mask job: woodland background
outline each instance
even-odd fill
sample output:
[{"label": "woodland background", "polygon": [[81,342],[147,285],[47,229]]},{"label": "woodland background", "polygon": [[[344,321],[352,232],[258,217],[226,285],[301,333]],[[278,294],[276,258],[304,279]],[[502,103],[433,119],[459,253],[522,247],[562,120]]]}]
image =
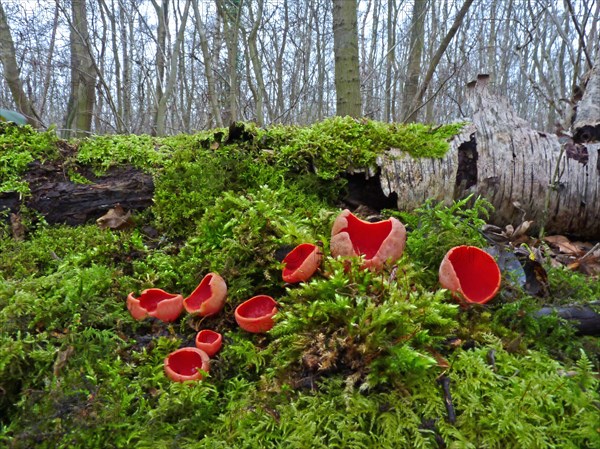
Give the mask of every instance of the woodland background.
[{"label": "woodland background", "polygon": [[[571,107],[578,99],[598,49],[600,0],[419,0],[293,0],[114,0],[0,1],[0,107],[21,111],[35,127],[56,126],[64,137],[94,133],[177,134],[226,125],[235,120],[253,121],[262,126],[276,123],[306,125],[336,114],[362,116],[386,122],[419,121],[438,124],[468,119],[464,86],[479,73],[490,73],[493,88],[509,98],[518,115],[529,121],[535,129],[554,131],[557,126],[569,129]],[[338,88],[337,100],[361,92],[350,111],[336,104],[336,85],[345,76],[350,83],[347,92]],[[335,35],[338,30],[346,30],[350,40]],[[336,54],[342,70],[335,72]],[[351,54],[335,53],[348,48]]]}]

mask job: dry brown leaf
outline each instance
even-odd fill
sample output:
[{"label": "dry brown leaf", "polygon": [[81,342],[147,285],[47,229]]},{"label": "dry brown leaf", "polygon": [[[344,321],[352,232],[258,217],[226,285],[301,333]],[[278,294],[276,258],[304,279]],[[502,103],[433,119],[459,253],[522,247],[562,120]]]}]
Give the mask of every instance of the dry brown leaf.
[{"label": "dry brown leaf", "polygon": [[557,247],[560,252],[571,255],[576,256],[582,255],[582,249],[578,245],[571,242],[567,237],[560,235],[556,235],[554,236],[550,236],[544,237],[544,240],[551,245]]},{"label": "dry brown leaf", "polygon": [[533,223],[533,221],[523,221],[514,231],[512,237],[514,239],[525,235]]},{"label": "dry brown leaf", "polygon": [[134,224],[131,215],[131,211],[126,212],[121,205],[117,204],[114,208],[110,209],[106,214],[96,220],[97,223],[100,229],[104,229],[108,228],[113,229],[126,229],[132,227]]},{"label": "dry brown leaf", "polygon": [[74,350],[74,346],[68,346],[65,350],[59,351],[55,360],[53,367],[53,373],[56,378],[62,369],[66,364],[69,357],[73,354]]},{"label": "dry brown leaf", "polygon": [[22,222],[21,218],[19,214],[11,213],[10,218],[11,227],[13,238],[18,241],[20,241],[24,239],[26,229]]}]

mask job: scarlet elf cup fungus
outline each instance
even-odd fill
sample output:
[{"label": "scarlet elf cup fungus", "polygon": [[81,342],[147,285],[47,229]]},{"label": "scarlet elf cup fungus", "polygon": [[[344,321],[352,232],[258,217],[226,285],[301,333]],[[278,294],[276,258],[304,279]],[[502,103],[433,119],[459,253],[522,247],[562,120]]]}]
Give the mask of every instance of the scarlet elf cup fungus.
[{"label": "scarlet elf cup fungus", "polygon": [[197,348],[187,347],[176,350],[169,354],[164,361],[164,367],[166,375],[173,381],[182,382],[190,380],[199,380],[203,378],[204,372],[208,372],[210,360],[208,355],[203,351]]},{"label": "scarlet elf cup fungus", "polygon": [[363,255],[365,259],[363,267],[375,270],[381,270],[385,262],[394,262],[402,256],[406,241],[406,229],[400,221],[392,217],[386,220],[372,223],[360,219],[346,209],[339,214],[333,224],[330,245],[331,254],[335,257],[354,257]]},{"label": "scarlet elf cup fungus", "polygon": [[313,244],[308,243],[304,243],[295,247],[291,252],[287,254],[283,261],[284,266],[282,275],[284,282],[293,283],[303,282],[309,279],[317,270],[321,263],[322,257],[322,253],[319,247]]},{"label": "scarlet elf cup fungus", "polygon": [[493,257],[481,249],[473,246],[458,246],[449,250],[440,265],[439,272],[439,280],[441,285],[452,292],[457,299],[471,304],[475,303],[484,304],[493,298],[499,290],[501,279],[501,274],[498,265]]},{"label": "scarlet elf cup fungus", "polygon": [[141,320],[149,316],[154,317],[166,322],[171,322],[177,320],[183,309],[183,297],[179,294],[172,294],[157,288],[151,288],[143,291],[139,297],[135,298],[131,292],[127,299],[127,307],[134,319]]},{"label": "scarlet elf cup fungus", "polygon": [[222,345],[222,335],[219,333],[208,329],[204,329],[197,333],[195,340],[195,344],[197,348],[206,352],[209,357],[213,357],[220,349]]},{"label": "scarlet elf cup fungus", "polygon": [[224,306],[227,294],[227,286],[223,278],[216,273],[210,273],[205,276],[197,287],[188,297],[183,300],[183,304],[187,312],[193,314],[198,314],[202,316],[210,316],[219,312]]},{"label": "scarlet elf cup fungus", "polygon": [[264,333],[271,329],[274,325],[273,317],[277,312],[277,303],[272,297],[265,295],[257,295],[239,305],[235,311],[235,318],[239,326],[246,331],[253,333]]}]

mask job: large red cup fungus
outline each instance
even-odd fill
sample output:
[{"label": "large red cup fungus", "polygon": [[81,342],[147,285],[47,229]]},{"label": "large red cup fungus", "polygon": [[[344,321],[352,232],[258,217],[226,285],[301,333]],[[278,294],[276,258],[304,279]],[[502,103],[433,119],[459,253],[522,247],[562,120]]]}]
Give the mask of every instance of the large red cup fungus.
[{"label": "large red cup fungus", "polygon": [[321,263],[322,257],[322,253],[319,247],[313,244],[308,243],[304,243],[295,247],[291,252],[287,254],[283,261],[284,266],[282,275],[284,282],[293,283],[303,282],[309,279],[317,270]]},{"label": "large red cup fungus", "polygon": [[183,309],[183,297],[179,294],[172,294],[157,288],[151,288],[143,291],[140,296],[136,299],[131,292],[127,298],[127,307],[134,319],[139,320],[146,318],[148,316],[154,317],[166,322],[171,322],[177,319]]},{"label": "large red cup fungus", "polygon": [[373,223],[361,220],[346,209],[340,213],[333,223],[330,246],[332,256],[352,257],[361,255],[365,257],[363,267],[378,270],[383,268],[384,263],[397,261],[402,255],[406,241],[406,229],[400,221],[392,217],[386,220]]},{"label": "large red cup fungus", "polygon": [[222,344],[222,335],[219,333],[208,329],[204,329],[197,333],[195,340],[195,344],[197,348],[204,351],[209,357],[213,357],[221,348]]},{"label": "large red cup fungus", "polygon": [[251,298],[238,306],[235,311],[235,318],[239,326],[246,331],[253,333],[261,333],[266,332],[272,328],[274,324],[273,317],[277,312],[277,303],[272,297],[265,295],[259,295]]},{"label": "large red cup fungus", "polygon": [[197,348],[190,347],[186,347],[177,350],[168,355],[164,361],[164,367],[166,375],[173,381],[182,382],[190,380],[199,380],[203,378],[204,373],[209,371],[209,357],[207,353]]},{"label": "large red cup fungus", "polygon": [[227,294],[227,286],[223,278],[219,275],[215,273],[208,273],[202,280],[193,292],[186,298],[183,301],[184,306],[188,313],[197,314],[203,316],[209,316],[218,313],[224,306]]},{"label": "large red cup fungus", "polygon": [[473,246],[458,246],[449,250],[440,265],[439,272],[439,280],[441,285],[452,292],[457,299],[469,303],[484,304],[494,297],[498,291],[501,283],[501,273],[497,263],[493,257],[481,249]]}]

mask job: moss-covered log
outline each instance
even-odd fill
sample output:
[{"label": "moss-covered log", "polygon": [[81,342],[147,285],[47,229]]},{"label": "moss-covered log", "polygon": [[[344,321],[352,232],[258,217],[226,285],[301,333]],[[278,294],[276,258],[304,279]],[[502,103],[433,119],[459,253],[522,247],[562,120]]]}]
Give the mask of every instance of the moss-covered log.
[{"label": "moss-covered log", "polygon": [[90,183],[75,183],[68,177],[60,164],[41,163],[35,160],[23,178],[28,182],[30,193],[23,201],[20,194],[16,192],[0,193],[0,212],[5,209],[17,214],[22,204],[42,214],[48,223],[63,223],[71,225],[78,225],[97,219],[118,203],[125,209],[141,209],[151,205],[154,192],[153,176],[131,167],[110,168],[103,176],[94,176],[91,172],[85,174]]}]

